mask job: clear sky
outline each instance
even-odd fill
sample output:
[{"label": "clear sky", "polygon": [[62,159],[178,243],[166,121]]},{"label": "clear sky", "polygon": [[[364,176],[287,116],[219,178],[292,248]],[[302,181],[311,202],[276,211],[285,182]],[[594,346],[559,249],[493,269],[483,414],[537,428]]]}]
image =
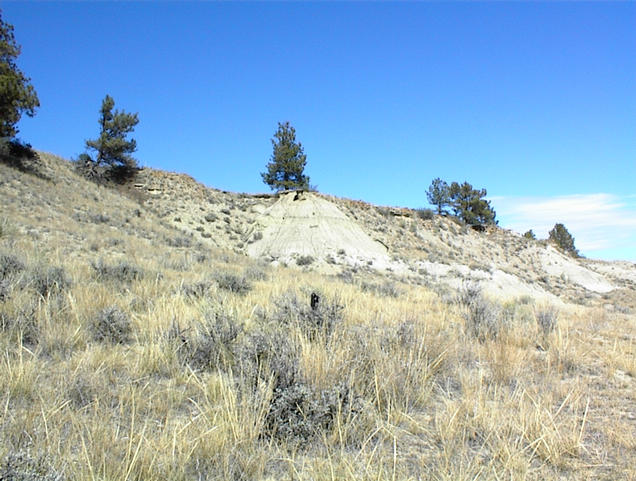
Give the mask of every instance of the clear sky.
[{"label": "clear sky", "polygon": [[636,260],[636,2],[202,2],[54,2],[2,0],[3,19],[15,26],[16,39],[24,49],[17,63],[32,80],[42,105],[35,117],[21,120],[19,137],[40,149],[70,158],[84,152],[84,140],[98,136],[97,116],[103,97],[110,93],[119,109],[139,114],[140,122],[135,131],[140,165],[187,173],[210,187],[243,192],[268,191],[260,176],[271,154],[271,139],[279,121],[291,121],[307,155],[307,173],[321,192],[380,204],[414,207],[427,207],[425,191],[434,177],[486,187],[501,226],[523,232],[531,227],[541,239],[557,221],[565,224],[582,254],[595,258]]}]

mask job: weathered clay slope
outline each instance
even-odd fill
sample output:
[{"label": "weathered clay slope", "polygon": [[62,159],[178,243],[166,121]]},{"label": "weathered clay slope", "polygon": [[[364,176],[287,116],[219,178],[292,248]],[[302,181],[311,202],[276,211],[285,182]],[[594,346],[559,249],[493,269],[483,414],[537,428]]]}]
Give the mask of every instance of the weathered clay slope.
[{"label": "weathered clay slope", "polygon": [[337,258],[342,263],[353,265],[374,265],[378,268],[387,268],[390,264],[386,247],[366,234],[355,220],[348,217],[333,203],[313,193],[292,193],[282,194],[277,201],[257,216],[252,227],[251,238],[256,240],[247,247],[246,252],[253,257],[263,257],[278,261],[290,262],[304,258],[304,263],[314,262],[335,264]]}]

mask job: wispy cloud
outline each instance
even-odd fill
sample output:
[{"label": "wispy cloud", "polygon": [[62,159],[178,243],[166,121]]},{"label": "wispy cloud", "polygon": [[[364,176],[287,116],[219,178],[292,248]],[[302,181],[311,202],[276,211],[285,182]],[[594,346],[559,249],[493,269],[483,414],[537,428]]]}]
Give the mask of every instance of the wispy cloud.
[{"label": "wispy cloud", "polygon": [[563,223],[575,239],[575,245],[582,253],[591,257],[610,259],[622,258],[626,260],[636,260],[636,196],[619,196],[603,193],[574,195],[552,197],[496,197],[491,199],[502,227],[509,228],[518,232],[525,232],[531,228],[539,238],[547,238],[549,230],[557,223]]}]

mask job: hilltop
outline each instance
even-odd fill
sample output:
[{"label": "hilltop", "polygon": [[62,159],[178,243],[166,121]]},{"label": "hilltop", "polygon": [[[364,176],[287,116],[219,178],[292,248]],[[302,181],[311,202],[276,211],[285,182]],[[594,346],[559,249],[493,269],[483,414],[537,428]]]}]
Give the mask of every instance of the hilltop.
[{"label": "hilltop", "polygon": [[455,480],[460,479],[632,479],[636,474],[636,264],[569,257],[550,245],[492,225],[481,232],[452,219],[405,208],[380,206],[314,192],[234,193],[207,187],[187,175],[143,168],[131,184],[100,186],[77,175],[71,163],[54,155],[43,153],[29,165],[0,165],[0,341],[3,414],[0,426],[0,479],[226,480],[329,479]]}]

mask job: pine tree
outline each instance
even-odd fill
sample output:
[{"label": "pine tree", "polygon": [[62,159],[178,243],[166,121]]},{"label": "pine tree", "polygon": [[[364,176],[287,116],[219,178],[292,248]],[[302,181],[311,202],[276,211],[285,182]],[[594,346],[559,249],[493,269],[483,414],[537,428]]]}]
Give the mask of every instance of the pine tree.
[{"label": "pine tree", "polygon": [[579,257],[578,251],[575,247],[574,242],[574,238],[563,224],[557,223],[549,233],[549,240],[556,244],[558,247],[567,253],[575,257]]},{"label": "pine tree", "polygon": [[86,147],[97,152],[94,160],[87,154],[82,154],[79,159],[84,162],[93,161],[96,166],[100,167],[105,166],[112,172],[127,176],[137,167],[137,161],[130,154],[136,151],[136,139],[127,140],[127,135],[133,132],[134,128],[139,122],[137,113],[131,114],[113,109],[115,103],[112,97],[107,94],[102,103],[99,120],[100,128],[100,136],[96,140],[86,140]]},{"label": "pine tree", "polygon": [[440,215],[446,212],[445,209],[450,203],[450,193],[448,184],[440,178],[435,178],[432,182],[426,194],[429,203],[437,208],[437,214]]},{"label": "pine tree", "polygon": [[264,183],[270,186],[272,190],[307,189],[309,186],[309,177],[303,174],[304,169],[306,165],[306,157],[301,143],[296,141],[296,132],[289,122],[280,123],[279,121],[277,131],[272,139],[273,151],[270,161],[267,165],[267,172],[261,173]]},{"label": "pine tree", "polygon": [[18,131],[17,125],[23,113],[31,117],[35,115],[36,108],[40,106],[39,100],[34,88],[31,84],[29,78],[24,75],[16,65],[16,60],[21,52],[21,48],[15,41],[13,26],[2,21],[2,13],[0,9],[0,138],[12,139],[17,135]]},{"label": "pine tree", "polygon": [[495,218],[496,214],[492,208],[489,201],[483,199],[487,194],[486,189],[474,189],[470,183],[465,182],[461,185],[454,181],[449,188],[450,203],[456,216],[460,218],[468,224],[475,225],[496,224]]}]

